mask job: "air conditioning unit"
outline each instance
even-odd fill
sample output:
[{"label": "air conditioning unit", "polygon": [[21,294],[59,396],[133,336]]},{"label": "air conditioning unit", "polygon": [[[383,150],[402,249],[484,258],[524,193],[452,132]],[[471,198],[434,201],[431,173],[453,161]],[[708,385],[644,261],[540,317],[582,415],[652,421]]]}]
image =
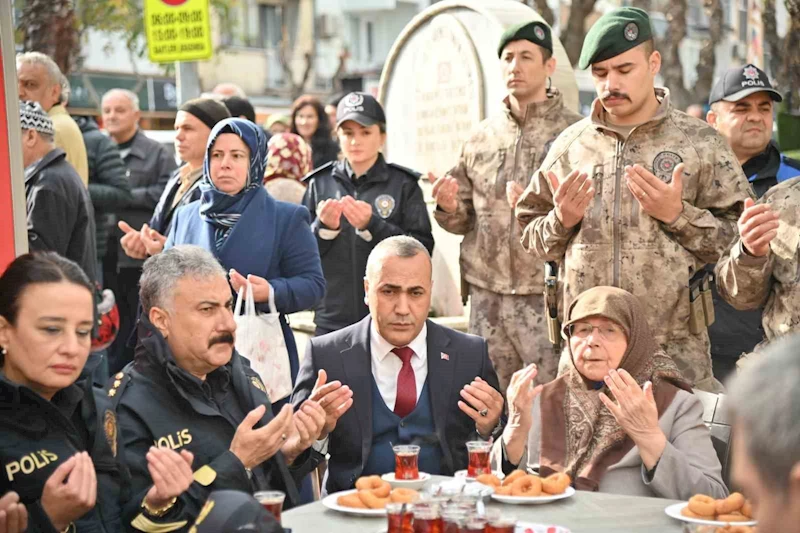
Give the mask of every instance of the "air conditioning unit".
[{"label": "air conditioning unit", "polygon": [[321,39],[328,39],[334,37],[335,33],[333,17],[327,14],[323,14],[316,17],[317,37]]}]

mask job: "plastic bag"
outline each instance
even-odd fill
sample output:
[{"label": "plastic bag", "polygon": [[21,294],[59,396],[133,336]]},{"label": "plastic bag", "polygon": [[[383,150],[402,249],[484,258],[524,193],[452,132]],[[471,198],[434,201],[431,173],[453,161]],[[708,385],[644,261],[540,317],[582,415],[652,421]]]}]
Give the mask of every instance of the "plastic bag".
[{"label": "plastic bag", "polygon": [[269,399],[273,403],[286,397],[291,393],[293,388],[288,351],[285,342],[278,312],[274,302],[274,293],[271,289],[269,303],[270,313],[258,313],[255,308],[252,285],[249,281],[246,286],[247,291],[246,296],[245,313],[240,315],[245,287],[240,288],[234,310],[234,316],[237,326],[235,347],[238,352],[249,360],[251,368],[257,372],[266,388]]}]

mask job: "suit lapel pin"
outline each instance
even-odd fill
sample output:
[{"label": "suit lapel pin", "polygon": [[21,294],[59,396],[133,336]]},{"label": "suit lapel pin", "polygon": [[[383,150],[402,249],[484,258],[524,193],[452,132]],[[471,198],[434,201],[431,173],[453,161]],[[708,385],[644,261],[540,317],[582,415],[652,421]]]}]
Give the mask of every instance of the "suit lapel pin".
[{"label": "suit lapel pin", "polygon": [[449,355],[443,352],[441,354],[441,360],[449,361],[450,357]]}]

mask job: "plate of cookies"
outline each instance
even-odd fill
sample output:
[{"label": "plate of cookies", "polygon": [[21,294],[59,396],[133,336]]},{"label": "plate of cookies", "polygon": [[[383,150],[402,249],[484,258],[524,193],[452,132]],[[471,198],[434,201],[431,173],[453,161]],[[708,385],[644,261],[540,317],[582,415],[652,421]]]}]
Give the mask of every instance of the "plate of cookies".
[{"label": "plate of cookies", "polygon": [[330,494],[322,500],[322,504],[329,509],[348,514],[363,516],[382,516],[386,514],[385,506],[389,503],[411,503],[419,499],[420,495],[417,491],[405,488],[392,488],[390,484],[377,476],[364,476],[357,480],[355,489]]},{"label": "plate of cookies", "polygon": [[705,495],[695,495],[687,501],[671,505],[665,509],[665,513],[671,517],[689,523],[714,526],[725,526],[729,525],[742,526],[754,526],[758,523],[752,519],[752,506],[741,493],[735,492],[724,499],[715,499]]},{"label": "plate of cookies", "polygon": [[516,470],[501,480],[486,479],[481,481],[485,484],[491,484],[495,490],[491,497],[495,500],[506,504],[542,504],[570,497],[576,493],[571,484],[571,478],[565,473],[556,473],[544,478],[529,474],[522,470]]}]

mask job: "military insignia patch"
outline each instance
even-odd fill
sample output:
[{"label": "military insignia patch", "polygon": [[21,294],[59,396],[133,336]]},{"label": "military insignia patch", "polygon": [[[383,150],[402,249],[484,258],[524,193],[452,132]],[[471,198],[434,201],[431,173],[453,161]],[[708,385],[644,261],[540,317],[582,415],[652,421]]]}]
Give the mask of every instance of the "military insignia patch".
[{"label": "military insignia patch", "polygon": [[111,449],[113,457],[117,457],[117,424],[116,417],[113,411],[107,409],[104,414],[104,430],[107,441]]},{"label": "military insignia patch", "polygon": [[624,37],[627,41],[631,42],[636,40],[639,35],[639,30],[638,25],[634,22],[630,22],[625,26],[624,31]]},{"label": "military insignia patch", "polygon": [[388,218],[394,210],[396,204],[395,199],[391,196],[387,194],[382,194],[377,197],[374,203],[379,215],[384,219]]},{"label": "military insignia patch", "polygon": [[666,183],[670,183],[672,180],[672,175],[677,165],[683,162],[683,161],[680,155],[676,153],[668,151],[664,151],[657,154],[653,161],[653,173],[661,180]]},{"label": "military insignia patch", "polygon": [[265,386],[260,378],[256,376],[254,376],[250,378],[252,385],[256,388],[267,394],[267,390]]},{"label": "military insignia patch", "polygon": [[541,41],[545,40],[545,33],[543,29],[539,26],[534,27],[534,33],[537,39]]}]

